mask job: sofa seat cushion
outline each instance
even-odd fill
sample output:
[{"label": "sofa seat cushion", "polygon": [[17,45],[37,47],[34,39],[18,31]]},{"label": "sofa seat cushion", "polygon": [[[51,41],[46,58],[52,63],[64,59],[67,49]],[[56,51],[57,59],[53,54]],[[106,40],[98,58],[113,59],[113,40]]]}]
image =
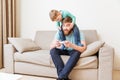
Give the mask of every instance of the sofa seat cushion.
[{"label": "sofa seat cushion", "polygon": [[[16,52],[14,55],[15,61],[20,62],[25,62],[35,64],[46,66],[55,67],[53,62],[51,58],[49,52],[50,54],[49,50],[39,50],[35,51],[25,52],[21,54],[22,53]],[[97,60],[97,56],[90,56],[88,57],[84,57],[79,59],[79,60],[74,68],[75,69],[84,69],[89,68],[87,69],[91,68],[96,69],[97,67],[98,61]],[[65,64],[69,58],[69,56],[63,55],[62,54],[62,58],[64,62]]]},{"label": "sofa seat cushion", "polygon": [[36,50],[38,51],[33,51],[21,53],[17,52],[14,54],[15,61],[20,62],[28,62],[29,63],[42,65],[46,66],[50,66],[50,57],[49,50]]},{"label": "sofa seat cushion", "polygon": [[[75,69],[95,69],[99,66],[96,65],[98,65],[98,61],[97,56],[91,56],[87,57],[84,57],[79,59],[79,60],[74,68]],[[69,58],[69,56],[63,55],[61,56],[64,61],[65,65],[66,63]],[[55,67],[53,62],[51,58],[50,62],[52,67]]]}]

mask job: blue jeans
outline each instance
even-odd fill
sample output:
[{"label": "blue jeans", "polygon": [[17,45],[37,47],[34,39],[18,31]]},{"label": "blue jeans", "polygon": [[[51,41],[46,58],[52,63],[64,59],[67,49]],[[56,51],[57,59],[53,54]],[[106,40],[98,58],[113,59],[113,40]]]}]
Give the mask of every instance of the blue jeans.
[{"label": "blue jeans", "polygon": [[[71,71],[78,61],[80,57],[80,55],[81,53],[75,50],[68,51],[66,50],[62,50],[55,48],[54,48],[50,50],[50,54],[54,63],[57,70],[58,78],[68,78],[68,76]],[[69,55],[70,57],[65,65],[60,55]]]},{"label": "blue jeans", "polygon": [[84,46],[81,44],[80,33],[79,28],[78,28],[76,24],[75,24],[73,28],[73,32],[75,39],[75,44],[79,46]]}]

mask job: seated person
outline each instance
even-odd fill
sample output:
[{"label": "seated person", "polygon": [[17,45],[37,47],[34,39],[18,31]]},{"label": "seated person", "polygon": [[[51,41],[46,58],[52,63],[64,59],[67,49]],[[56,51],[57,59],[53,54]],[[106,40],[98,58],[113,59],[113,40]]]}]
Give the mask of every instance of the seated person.
[{"label": "seated person", "polygon": [[[75,36],[73,32],[73,30],[74,26],[69,26],[71,23],[72,22],[70,17],[66,17],[63,21],[63,26],[61,27],[64,35],[65,40],[62,39],[61,34],[59,34],[59,31],[56,33],[55,38],[52,43],[50,47],[51,51],[50,49],[50,54],[57,70],[58,77],[57,80],[70,80],[68,76],[69,76],[69,74],[73,68],[76,64],[77,62],[80,58],[81,53],[84,51],[85,51],[86,47],[86,43],[82,32],[79,32],[80,37],[79,42],[81,45],[76,44]],[[66,55],[70,56],[70,57],[67,62],[68,63],[64,64],[62,59],[60,55]],[[61,49],[62,45],[66,46],[63,48],[65,49]]]}]

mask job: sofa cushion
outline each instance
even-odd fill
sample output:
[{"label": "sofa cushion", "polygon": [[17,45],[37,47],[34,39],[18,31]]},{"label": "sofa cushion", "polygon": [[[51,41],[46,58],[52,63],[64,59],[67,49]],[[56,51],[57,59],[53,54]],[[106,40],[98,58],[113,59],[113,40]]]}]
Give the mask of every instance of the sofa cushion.
[{"label": "sofa cushion", "polygon": [[[15,61],[18,62],[23,62],[35,64],[46,66],[54,67],[54,63],[53,63],[49,53],[50,53],[49,50],[40,50],[36,51],[24,52],[23,54],[19,54],[19,52],[16,52],[14,55]],[[88,57],[84,57],[79,59],[78,63],[76,64],[75,69],[88,68],[97,68],[97,63],[98,65],[97,61],[97,57],[95,56],[90,56]],[[63,58],[64,63],[66,63],[69,57],[70,56],[62,55],[62,60]]]},{"label": "sofa cushion", "polygon": [[30,39],[20,38],[8,38],[9,42],[17,49],[15,50],[19,50],[17,51],[21,53],[23,52],[37,50],[41,48],[35,43],[33,43],[35,42]]},{"label": "sofa cushion", "polygon": [[[95,69],[99,66],[96,65],[98,65],[98,61],[97,56],[90,56],[88,57],[84,57],[79,59],[79,60],[74,68],[75,69],[87,69],[85,68],[90,69]],[[69,56],[63,55],[61,56],[65,64],[66,64],[66,63],[69,58]],[[51,67],[55,67],[53,62],[52,59],[50,61]]]},{"label": "sofa cushion", "polygon": [[23,54],[19,54],[19,52],[16,52],[14,56],[15,60],[15,61],[20,62],[25,62],[34,64],[38,64],[46,66],[50,66],[50,57],[49,50],[40,50],[36,51],[24,52]]},{"label": "sofa cushion", "polygon": [[97,53],[99,49],[103,46],[104,42],[102,41],[96,41],[88,45],[86,50],[79,56],[81,57],[85,57],[93,55]]}]

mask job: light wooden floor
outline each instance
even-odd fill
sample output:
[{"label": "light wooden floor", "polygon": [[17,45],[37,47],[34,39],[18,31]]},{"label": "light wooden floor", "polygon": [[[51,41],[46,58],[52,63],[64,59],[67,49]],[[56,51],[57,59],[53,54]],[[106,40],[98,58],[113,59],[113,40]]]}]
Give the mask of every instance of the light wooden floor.
[{"label": "light wooden floor", "polygon": [[[40,77],[34,76],[22,75],[23,76],[22,79],[19,80],[55,80],[57,79],[50,78]],[[119,71],[115,71],[114,69],[113,74],[113,80],[120,80],[120,69]],[[0,72],[5,72],[4,69],[0,69]]]},{"label": "light wooden floor", "polygon": [[[50,78],[40,77],[34,76],[22,75],[23,77],[20,79],[18,80],[55,80],[57,79]],[[0,72],[5,72],[4,69],[0,69]]]},{"label": "light wooden floor", "polygon": [[55,80],[57,79],[48,78],[38,77],[32,76],[28,76],[24,75],[22,78],[22,79],[19,80]]}]

